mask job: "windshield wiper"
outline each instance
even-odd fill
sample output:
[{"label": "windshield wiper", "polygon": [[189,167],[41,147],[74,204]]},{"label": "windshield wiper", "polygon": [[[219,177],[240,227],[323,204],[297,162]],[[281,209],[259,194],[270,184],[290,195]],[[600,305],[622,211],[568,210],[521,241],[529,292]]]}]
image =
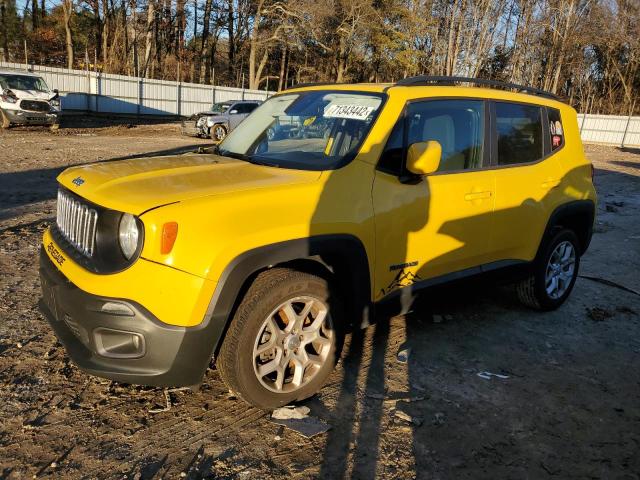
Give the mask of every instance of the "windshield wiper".
[{"label": "windshield wiper", "polygon": [[216,146],[216,150],[213,151],[221,156],[225,156],[238,159],[257,165],[275,167],[279,168],[281,166],[278,164],[256,159],[255,156],[248,155],[221,149]]},{"label": "windshield wiper", "polygon": [[225,156],[250,162],[252,161],[250,156],[248,155],[235,152],[232,152],[227,150],[223,150],[216,146],[216,153],[222,156]]}]

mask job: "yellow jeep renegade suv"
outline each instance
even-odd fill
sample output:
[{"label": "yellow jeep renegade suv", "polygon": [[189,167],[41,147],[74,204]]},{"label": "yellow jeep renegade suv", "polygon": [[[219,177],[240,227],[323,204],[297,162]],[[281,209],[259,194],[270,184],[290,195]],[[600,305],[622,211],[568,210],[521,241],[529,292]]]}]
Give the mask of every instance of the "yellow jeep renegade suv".
[{"label": "yellow jeep renegade suv", "polygon": [[57,220],[44,234],[41,258],[42,305],[55,332],[76,364],[89,373],[124,382],[165,386],[198,386],[213,357],[223,381],[245,401],[266,409],[309,397],[321,387],[334,366],[342,334],[350,326],[366,326],[376,315],[406,312],[419,288],[495,270],[519,272],[517,292],[526,305],[543,310],[556,308],[568,298],[577,276],[580,258],[590,243],[596,202],[591,165],[583,154],[575,111],[549,94],[531,88],[463,78],[414,77],[392,85],[309,85],[288,90],[271,98],[252,113],[211,153],[108,162],[68,169],[59,176]]}]

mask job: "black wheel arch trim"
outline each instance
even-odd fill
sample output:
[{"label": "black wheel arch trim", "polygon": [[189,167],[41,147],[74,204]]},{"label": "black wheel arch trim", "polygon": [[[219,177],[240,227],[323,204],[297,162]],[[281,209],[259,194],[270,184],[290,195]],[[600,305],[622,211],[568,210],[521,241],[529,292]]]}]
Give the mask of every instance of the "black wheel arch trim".
[{"label": "black wheel arch trim", "polygon": [[[322,235],[286,241],[264,246],[242,253],[229,263],[220,277],[206,313],[204,321],[208,326],[212,347],[212,356],[217,352],[233,314],[249,281],[259,272],[274,266],[302,260],[312,260],[329,268],[338,278],[346,272],[350,285],[352,297],[348,303],[353,307],[349,312],[352,318],[360,318],[362,323],[367,324],[371,307],[371,297],[370,274],[367,254],[364,245],[356,236],[348,234],[336,234],[332,235]],[[344,261],[344,265],[338,264],[336,260]]]},{"label": "black wheel arch trim", "polygon": [[590,199],[583,200],[575,200],[562,204],[555,209],[550,216],[542,238],[540,244],[541,247],[551,234],[554,228],[561,225],[570,226],[565,224],[562,220],[567,218],[579,216],[586,216],[588,219],[585,232],[575,232],[581,242],[581,255],[587,251],[592,237],[595,218],[596,206],[594,201]]}]

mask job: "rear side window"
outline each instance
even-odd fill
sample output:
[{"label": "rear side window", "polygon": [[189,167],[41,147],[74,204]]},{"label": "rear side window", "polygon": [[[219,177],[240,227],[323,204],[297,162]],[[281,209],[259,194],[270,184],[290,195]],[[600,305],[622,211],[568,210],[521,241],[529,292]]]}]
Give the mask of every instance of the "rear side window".
[{"label": "rear side window", "polygon": [[495,102],[496,117],[498,165],[508,165],[526,163],[538,161],[544,156],[542,120],[542,108],[537,106],[511,103]]},{"label": "rear side window", "polygon": [[547,111],[548,115],[550,139],[551,150],[554,151],[562,147],[564,143],[564,134],[563,127],[559,110],[550,108],[548,108]]}]

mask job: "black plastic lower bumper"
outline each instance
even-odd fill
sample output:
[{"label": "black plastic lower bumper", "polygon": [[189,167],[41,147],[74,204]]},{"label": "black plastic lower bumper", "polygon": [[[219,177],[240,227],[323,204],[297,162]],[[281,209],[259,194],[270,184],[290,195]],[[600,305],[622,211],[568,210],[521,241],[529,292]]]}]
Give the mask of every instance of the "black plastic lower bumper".
[{"label": "black plastic lower bumper", "polygon": [[211,339],[209,324],[198,327],[176,327],[161,322],[142,306],[133,301],[96,296],[81,290],[67,279],[41,249],[40,258],[40,273],[43,295],[40,306],[60,341],[65,347],[73,362],[87,372],[98,376],[128,383],[159,386],[191,386],[199,384],[211,360],[216,339]]}]

